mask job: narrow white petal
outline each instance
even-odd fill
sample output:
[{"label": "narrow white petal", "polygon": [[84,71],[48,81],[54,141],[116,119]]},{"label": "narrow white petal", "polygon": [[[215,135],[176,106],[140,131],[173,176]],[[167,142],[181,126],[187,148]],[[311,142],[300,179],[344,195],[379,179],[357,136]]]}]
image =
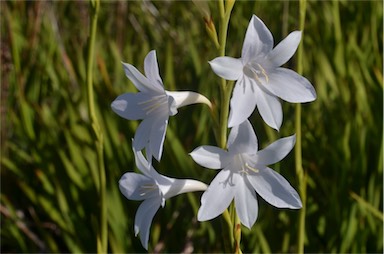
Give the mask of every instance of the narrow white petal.
[{"label": "narrow white petal", "polygon": [[[158,189],[155,184],[154,180],[144,175],[139,174],[130,172],[131,173],[125,173],[119,181],[119,188],[121,192],[127,199],[134,200],[142,200],[155,197],[159,195]],[[143,189],[143,186],[153,186],[153,191],[150,189]]]},{"label": "narrow white petal", "polygon": [[173,91],[175,92],[166,91],[167,95],[171,96],[175,100],[175,104],[176,108],[179,108],[188,105],[199,103],[203,103],[207,105],[212,109],[212,105],[210,101],[204,96],[198,93],[193,92],[189,91]]},{"label": "narrow white petal", "polygon": [[[250,229],[256,221],[258,214],[258,205],[257,200],[256,193],[254,189],[250,183],[245,179],[241,179],[237,182],[241,183],[237,189],[236,187],[235,201],[236,211],[242,224]],[[238,175],[239,178],[243,176]]]},{"label": "narrow white petal", "polygon": [[159,91],[164,91],[164,88],[162,80],[159,74],[159,70],[157,61],[156,52],[155,50],[151,50],[147,55],[144,61],[144,69],[146,76],[151,82],[154,88],[158,90]]},{"label": "narrow white petal", "polygon": [[279,208],[286,208],[297,209],[302,207],[302,203],[298,194],[284,177],[279,174],[270,168],[266,167],[266,168],[261,170],[256,174],[248,175],[248,179],[259,195],[266,201],[272,205]]},{"label": "narrow white petal", "polygon": [[219,76],[227,80],[238,80],[243,74],[243,65],[241,59],[231,58],[233,57],[222,56],[224,57],[218,57],[209,62],[213,71]]},{"label": "narrow white petal", "polygon": [[135,235],[137,236],[138,233],[140,233],[140,240],[143,247],[147,250],[148,250],[148,242],[149,238],[150,228],[153,218],[157,211],[160,207],[161,203],[161,199],[159,198],[157,199],[148,199],[144,200],[142,204],[139,207],[136,213],[135,218]]},{"label": "narrow white petal", "polygon": [[137,150],[142,150],[147,144],[149,140],[150,134],[151,129],[153,124],[153,119],[151,118],[145,118],[139,125],[136,131],[134,138],[133,145],[136,151]]},{"label": "narrow white petal", "polygon": [[284,100],[288,102],[295,103],[301,103],[314,101],[316,98],[316,92],[314,88],[308,80],[302,76],[295,72],[289,69],[283,68],[278,68],[269,74],[269,82],[264,84],[264,88]]},{"label": "narrow white petal", "polygon": [[201,206],[198,212],[198,221],[205,221],[210,220],[214,218],[223,213],[223,212],[229,205],[233,199],[235,193],[238,186],[236,182],[233,181],[232,177],[232,172],[229,170],[223,170],[218,173],[202,196],[201,201]]},{"label": "narrow white petal", "polygon": [[280,127],[282,123],[283,118],[283,114],[281,104],[278,98],[275,96],[264,91],[260,88],[258,86],[254,86],[254,87],[256,91],[256,99],[257,107],[261,116],[265,122],[267,124],[271,127],[277,130],[279,130]]},{"label": "narrow white petal", "polygon": [[155,89],[149,80],[132,65],[127,63],[122,63],[123,65],[126,76],[130,79],[137,89],[142,92],[147,92],[154,91]]},{"label": "narrow white petal", "polygon": [[[163,145],[165,138],[168,122],[168,116],[163,115],[163,116],[160,115],[155,121],[152,126],[151,132],[150,135],[150,148],[154,158],[158,161],[160,161],[162,155],[163,149]],[[150,160],[150,158],[147,159]]]},{"label": "narrow white petal", "polygon": [[136,120],[143,119],[146,117],[146,113],[143,106],[143,102],[150,100],[151,97],[152,96],[146,93],[140,92],[138,93],[127,93],[120,95],[112,102],[111,106],[113,111],[120,116],[126,119],[132,120]]},{"label": "narrow white petal", "polygon": [[301,31],[295,31],[291,33],[282,41],[268,54],[267,58],[273,65],[274,66],[278,67],[284,64],[292,57],[295,52],[296,51],[301,39]]},{"label": "narrow white petal", "polygon": [[256,163],[262,165],[270,165],[280,161],[291,151],[295,144],[296,139],[296,135],[293,135],[288,137],[282,138],[274,142],[265,148],[257,152],[256,157]]},{"label": "narrow white petal", "polygon": [[230,103],[231,109],[228,122],[228,127],[230,128],[240,124],[250,117],[254,110],[256,105],[256,92],[254,88],[255,84],[253,84],[252,80],[245,76],[238,81],[235,86],[232,97]]},{"label": "narrow white petal", "polygon": [[228,152],[224,150],[214,146],[200,146],[192,151],[190,154],[193,160],[200,165],[207,168],[214,169],[221,169],[225,167],[229,162],[229,157]]},{"label": "narrow white petal", "polygon": [[150,144],[149,141],[145,147],[146,154],[146,158],[148,158],[147,161],[148,164],[147,165],[148,168],[152,167],[152,163],[153,155],[152,151],[150,147]]},{"label": "narrow white petal", "polygon": [[257,58],[257,56],[264,56],[268,54],[272,50],[273,44],[273,37],[270,31],[265,25],[257,16],[253,15],[253,16],[248,26],[246,33],[242,50],[242,59],[243,63],[247,63],[251,60]]},{"label": "narrow white petal", "polygon": [[229,135],[227,144],[229,152],[233,154],[248,153],[256,153],[258,150],[258,143],[256,135],[251,124],[248,120],[246,120],[242,123],[232,128]]},{"label": "narrow white petal", "polygon": [[151,179],[157,180],[157,179],[161,177],[161,176],[152,166],[145,158],[140,150],[136,150],[134,146],[133,148],[133,150],[135,157],[135,162],[138,169],[145,175]]}]

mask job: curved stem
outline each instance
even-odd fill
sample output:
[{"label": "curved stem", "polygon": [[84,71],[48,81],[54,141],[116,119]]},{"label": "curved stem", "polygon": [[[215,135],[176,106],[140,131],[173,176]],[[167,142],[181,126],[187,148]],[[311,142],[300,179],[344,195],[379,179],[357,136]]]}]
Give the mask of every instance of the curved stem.
[{"label": "curved stem", "polygon": [[100,210],[98,231],[97,236],[97,253],[107,253],[107,217],[106,194],[106,181],[103,152],[103,134],[98,121],[95,109],[93,91],[93,73],[94,51],[95,40],[96,36],[98,15],[100,4],[99,0],[93,0],[91,3],[91,13],[90,34],[88,42],[86,80],[88,100],[88,107],[91,124],[95,138],[95,145],[97,156],[99,179],[98,187],[99,193]]}]

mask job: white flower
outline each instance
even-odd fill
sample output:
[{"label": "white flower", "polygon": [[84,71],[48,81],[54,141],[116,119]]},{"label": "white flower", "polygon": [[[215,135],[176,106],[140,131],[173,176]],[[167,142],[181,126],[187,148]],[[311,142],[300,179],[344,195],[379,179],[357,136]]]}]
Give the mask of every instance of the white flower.
[{"label": "white flower", "polygon": [[148,242],[151,223],[155,214],[160,207],[165,205],[165,200],[182,193],[197,191],[206,191],[207,185],[199,181],[188,179],[176,179],[160,175],[152,166],[148,167],[148,162],[144,157],[141,151],[134,151],[135,155],[136,165],[138,168],[144,175],[131,172],[123,175],[119,182],[119,188],[125,197],[131,200],[144,200],[137,210],[135,218],[135,224],[134,228],[136,237],[140,232],[140,239],[142,244],[145,249],[148,249]]},{"label": "white flower", "polygon": [[290,59],[295,52],[301,39],[301,31],[296,31],[292,32],[281,42],[273,49],[274,44],[272,35],[266,26],[257,16],[253,15],[248,27],[243,45],[241,58],[223,57],[218,57],[211,61],[210,64],[214,72],[221,77],[228,80],[237,80],[231,100],[231,110],[229,118],[228,126],[232,127],[241,123],[249,117],[257,106],[260,114],[266,123],[273,128],[279,130],[283,118],[281,104],[278,97],[286,101],[294,103],[310,102],[316,99],[316,93],[313,87],[308,80],[290,69],[279,67]]},{"label": "white flower", "polygon": [[135,134],[133,146],[137,150],[141,150],[146,147],[147,158],[150,164],[153,156],[159,161],[162,155],[163,145],[169,117],[175,115],[179,107],[195,103],[205,103],[211,107],[210,101],[205,97],[197,93],[187,91],[181,92],[170,92],[165,90],[159,72],[155,50],[149,52],[144,61],[144,69],[146,77],[142,74],[133,66],[124,62],[123,64],[126,76],[129,78],[140,92],[136,93],[126,93],[119,96],[112,102],[111,106],[114,112],[124,118],[131,120],[143,120],[140,124]]},{"label": "white flower", "polygon": [[207,168],[216,169],[222,169],[216,176],[202,196],[201,201],[201,206],[198,212],[198,221],[204,221],[212,219],[224,212],[234,198],[236,210],[242,224],[249,228],[255,223],[258,213],[258,207],[256,193],[273,206],[280,208],[290,208],[295,209],[303,207],[299,196],[285,178],[267,166],[275,163],[281,160],[290,152],[294,145],[295,141],[295,135],[278,140],[262,150],[258,151],[257,138],[248,119],[240,125],[234,127],[231,131],[228,140],[228,151],[212,146],[201,146],[197,148],[190,154],[195,161],[200,165]]}]

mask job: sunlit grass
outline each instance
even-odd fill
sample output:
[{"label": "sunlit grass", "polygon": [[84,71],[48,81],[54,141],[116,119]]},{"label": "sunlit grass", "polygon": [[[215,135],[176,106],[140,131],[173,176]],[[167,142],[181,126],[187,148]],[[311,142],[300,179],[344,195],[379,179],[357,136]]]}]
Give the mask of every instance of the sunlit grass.
[{"label": "sunlit grass", "polygon": [[[97,153],[88,115],[86,89],[86,49],[90,18],[89,4],[85,2],[14,1],[1,3],[1,111],[1,252],[95,252],[99,210]],[[303,73],[315,86],[318,96],[317,101],[302,106],[302,142],[303,166],[308,174],[305,252],[383,252],[383,246],[383,172],[382,143],[383,88],[382,84],[383,6],[381,1],[308,1],[303,44]],[[124,74],[121,61],[131,63],[141,70],[144,57],[152,48],[157,51],[161,75],[168,90],[195,90],[217,103],[220,81],[209,68],[208,61],[217,56],[217,50],[207,35],[203,19],[193,2],[126,2],[101,3],[95,46],[94,92],[96,112],[104,137],[104,155],[107,181],[108,243],[110,252],[142,252],[140,241],[134,237],[133,222],[138,203],[126,200],[119,192],[117,183],[124,172],[136,170],[130,143],[138,123],[120,118],[110,110],[110,104],[118,94],[136,90]],[[150,251],[180,252],[193,247],[194,252],[221,252],[223,247],[220,218],[207,222],[197,222],[196,216],[201,194],[194,193],[173,198],[155,215],[150,238]],[[181,108],[178,114],[170,119],[162,161],[154,165],[161,173],[174,177],[195,178],[209,183],[216,173],[197,166],[188,155],[196,146],[215,143],[210,112],[204,105]],[[252,14],[258,15],[272,31],[276,43],[299,26],[299,1],[242,1],[235,4],[229,25],[226,55],[239,57],[246,28]],[[242,247],[243,252],[295,252],[297,248],[298,211],[276,209],[260,199],[259,217],[252,230],[243,228]],[[252,118],[262,148],[278,137],[291,135],[294,131],[294,105],[283,102],[284,121],[279,134],[266,126],[256,112]],[[294,167],[294,157],[291,153],[283,163],[274,166],[297,190],[298,182]],[[219,13],[213,1],[210,6],[214,23],[218,23]],[[294,58],[287,64],[293,68],[297,65]]]}]

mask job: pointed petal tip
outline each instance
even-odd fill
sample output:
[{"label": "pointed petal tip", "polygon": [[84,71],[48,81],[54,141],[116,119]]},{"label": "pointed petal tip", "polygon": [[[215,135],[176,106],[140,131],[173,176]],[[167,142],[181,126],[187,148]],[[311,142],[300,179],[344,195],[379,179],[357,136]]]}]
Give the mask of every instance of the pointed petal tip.
[{"label": "pointed petal tip", "polygon": [[122,112],[126,110],[128,103],[127,101],[123,100],[115,99],[117,100],[114,100],[111,104],[111,108],[115,111],[122,111]]}]

